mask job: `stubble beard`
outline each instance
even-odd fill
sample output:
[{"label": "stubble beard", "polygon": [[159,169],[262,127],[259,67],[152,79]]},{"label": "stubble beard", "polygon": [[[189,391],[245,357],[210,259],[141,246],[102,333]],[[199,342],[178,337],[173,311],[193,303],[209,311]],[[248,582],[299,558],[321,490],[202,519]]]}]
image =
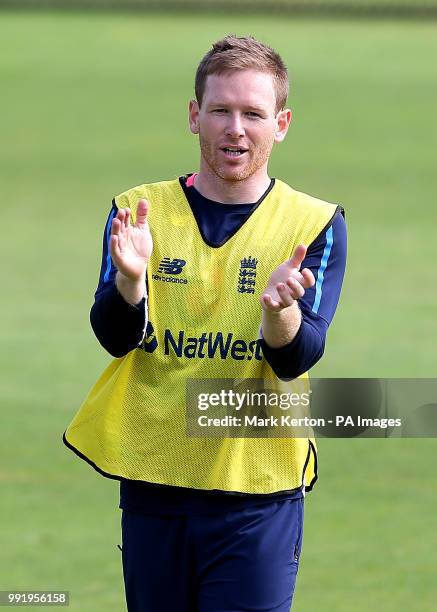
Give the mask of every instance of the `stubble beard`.
[{"label": "stubble beard", "polygon": [[199,142],[202,157],[214,174],[223,180],[237,182],[245,180],[250,177],[266,164],[270,156],[273,145],[273,139],[266,139],[255,149],[249,149],[249,160],[243,164],[241,168],[237,167],[233,168],[220,163],[217,150],[212,144],[199,133]]}]

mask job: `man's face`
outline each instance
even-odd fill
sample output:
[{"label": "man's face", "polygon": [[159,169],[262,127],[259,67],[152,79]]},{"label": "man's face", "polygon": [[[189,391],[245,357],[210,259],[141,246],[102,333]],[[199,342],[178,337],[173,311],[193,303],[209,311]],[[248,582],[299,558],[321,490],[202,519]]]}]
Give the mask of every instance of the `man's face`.
[{"label": "man's face", "polygon": [[291,110],[276,112],[276,100],[272,75],[252,70],[240,70],[220,75],[208,75],[201,107],[193,99],[190,103],[189,115],[191,132],[199,134],[202,159],[213,173],[226,181],[242,181],[259,172],[265,175],[274,141],[279,142],[285,137],[291,118]]}]

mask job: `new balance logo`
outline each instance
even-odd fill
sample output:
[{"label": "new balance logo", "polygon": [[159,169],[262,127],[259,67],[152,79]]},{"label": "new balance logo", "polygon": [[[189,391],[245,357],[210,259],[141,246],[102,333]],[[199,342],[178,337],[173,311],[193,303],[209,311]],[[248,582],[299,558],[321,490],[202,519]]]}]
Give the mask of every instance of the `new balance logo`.
[{"label": "new balance logo", "polygon": [[162,273],[174,275],[178,275],[182,272],[182,268],[186,265],[186,261],[181,259],[175,259],[171,260],[167,256],[161,260],[160,265],[158,269],[158,273]]},{"label": "new balance logo", "polygon": [[186,264],[186,261],[182,259],[174,258],[172,260],[168,257],[164,257],[161,261],[156,274],[152,274],[152,279],[163,282],[179,284],[187,284],[188,280],[185,278],[177,278],[182,273],[183,269]]}]

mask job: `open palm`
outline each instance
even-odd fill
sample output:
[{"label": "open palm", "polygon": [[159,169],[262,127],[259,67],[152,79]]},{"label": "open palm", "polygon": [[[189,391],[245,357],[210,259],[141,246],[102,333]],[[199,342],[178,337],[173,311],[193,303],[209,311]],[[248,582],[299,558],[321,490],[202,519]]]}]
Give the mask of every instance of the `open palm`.
[{"label": "open palm", "polygon": [[298,245],[292,257],[278,266],[273,272],[270,278],[266,289],[261,296],[261,304],[264,310],[274,312],[279,312],[283,309],[291,305],[304,295],[306,289],[314,285],[315,281],[313,274],[308,268],[301,269],[301,265],[305,257],[307,249],[304,245]]},{"label": "open palm", "polygon": [[153,249],[153,243],[147,219],[149,208],[149,203],[144,198],[138,202],[136,224],[131,224],[131,212],[129,208],[125,208],[119,209],[117,214],[112,223],[110,243],[110,251],[112,259],[118,271],[133,281],[137,281],[145,276],[146,268]]}]

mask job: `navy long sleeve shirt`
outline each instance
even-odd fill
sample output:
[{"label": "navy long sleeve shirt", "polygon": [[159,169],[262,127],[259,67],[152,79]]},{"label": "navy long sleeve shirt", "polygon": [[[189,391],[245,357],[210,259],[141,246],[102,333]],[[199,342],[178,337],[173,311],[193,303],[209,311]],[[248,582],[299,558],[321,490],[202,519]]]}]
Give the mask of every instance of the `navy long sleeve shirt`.
[{"label": "navy long sleeve shirt", "polygon": [[[330,222],[308,248],[301,268],[310,268],[316,280],[315,286],[307,290],[299,302],[302,315],[301,325],[292,343],[280,348],[271,348],[261,339],[262,354],[279,378],[295,378],[312,367],[323,355],[327,330],[337,307],[345,269],[346,253],[346,228],[342,208],[338,207]],[[143,340],[147,318],[145,297],[138,305],[129,305],[119,293],[115,285],[116,269],[109,254],[109,242],[112,220],[118,211],[114,200],[104,231],[102,261],[98,285],[90,315],[92,327],[100,343],[113,356],[120,357],[137,347]],[[254,495],[232,496],[224,493],[219,496],[205,492],[135,481],[121,480],[120,508],[136,511],[150,511],[162,513],[171,513],[175,510],[187,512],[203,512],[215,511],[219,508],[238,508],[262,502],[266,496]],[[221,245],[244,223],[273,187],[274,179],[262,197],[255,203],[230,205],[211,201],[200,194],[193,185],[186,186],[187,175],[179,179],[204,240],[213,248]],[[276,499],[288,499],[302,494],[301,490],[268,496],[269,500]]]}]

